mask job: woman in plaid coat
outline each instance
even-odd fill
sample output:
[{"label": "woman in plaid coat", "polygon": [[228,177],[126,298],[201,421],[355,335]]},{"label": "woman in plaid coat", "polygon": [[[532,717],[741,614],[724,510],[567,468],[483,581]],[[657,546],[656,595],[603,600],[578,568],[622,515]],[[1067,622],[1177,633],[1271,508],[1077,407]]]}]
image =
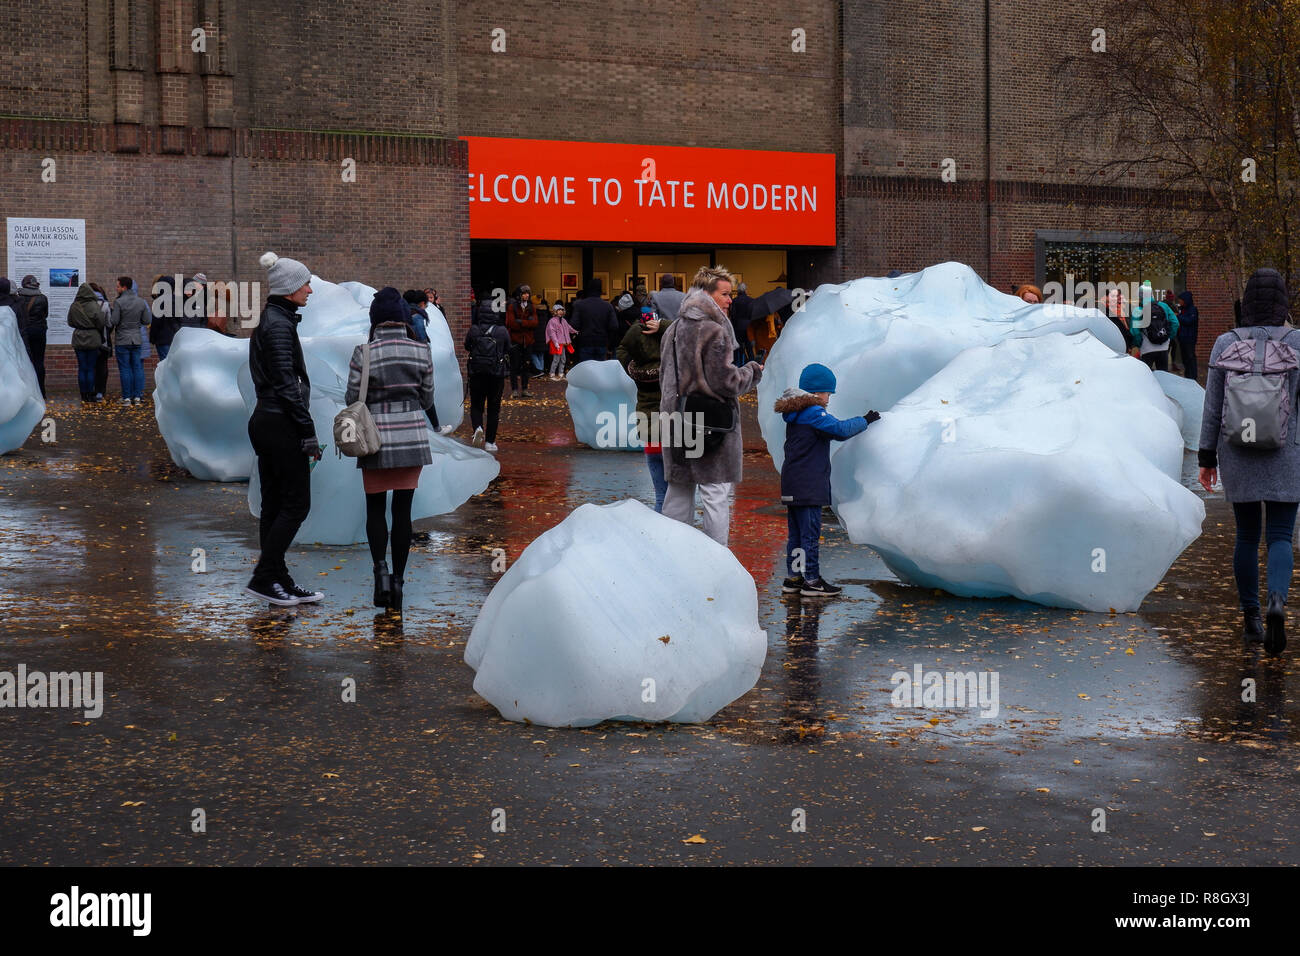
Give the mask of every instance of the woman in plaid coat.
[{"label": "woman in plaid coat", "polygon": [[[433,369],[429,345],[416,339],[408,305],[394,287],[386,287],[376,294],[370,306],[370,336],[368,346],[357,346],[351,359],[345,404],[352,404],[359,399],[364,348],[371,350],[366,402],[381,439],[381,449],[376,454],[357,459],[362,472],[367,510],[367,536],[374,566],[375,586],[374,605],[401,612],[404,573],[412,536],[411,506],[422,466],[432,463],[426,411],[433,403]],[[392,574],[385,560],[390,535],[387,518],[389,491],[392,495]]]}]

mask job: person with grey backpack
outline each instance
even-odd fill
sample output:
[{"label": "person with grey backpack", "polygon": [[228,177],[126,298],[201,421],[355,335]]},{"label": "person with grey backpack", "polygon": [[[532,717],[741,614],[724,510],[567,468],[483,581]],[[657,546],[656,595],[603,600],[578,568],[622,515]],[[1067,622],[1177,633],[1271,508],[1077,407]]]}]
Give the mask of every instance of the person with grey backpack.
[{"label": "person with grey backpack", "polygon": [[[1300,384],[1300,331],[1287,326],[1289,301],[1284,279],[1276,269],[1259,269],[1250,277],[1240,306],[1241,326],[1218,337],[1210,353],[1198,456],[1200,485],[1209,493],[1221,474],[1225,497],[1233,507],[1236,529],[1233,569],[1244,619],[1243,640],[1247,648],[1262,643],[1268,654],[1279,655],[1286,646],[1285,609],[1293,567],[1292,541],[1300,494],[1300,422],[1294,413]],[[1267,604],[1263,623],[1260,612],[1258,554],[1261,530],[1267,542]]]}]

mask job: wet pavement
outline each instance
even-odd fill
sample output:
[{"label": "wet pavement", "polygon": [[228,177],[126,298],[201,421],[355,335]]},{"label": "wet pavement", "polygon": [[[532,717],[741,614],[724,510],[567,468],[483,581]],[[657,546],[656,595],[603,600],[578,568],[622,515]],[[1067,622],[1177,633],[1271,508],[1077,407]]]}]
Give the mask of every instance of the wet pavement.
[{"label": "wet pavement", "polygon": [[[591,451],[575,444],[559,384],[540,382],[532,402],[504,403],[499,480],[452,515],[428,520],[407,572],[406,615],[400,624],[371,608],[366,546],[296,548],[288,561],[298,580],[326,590],[324,604],[273,614],[241,594],[257,552],[243,485],[198,482],[171,464],[148,405],[139,409],[52,400],[57,443],[34,437],[0,464],[0,669],[103,671],[106,702],[97,720],[69,710],[0,709],[0,863],[760,863],[1297,864],[1300,823],[1290,795],[1300,778],[1294,654],[1275,661],[1241,650],[1230,563],[1233,522],[1221,495],[1208,499],[1204,531],[1137,613],[1108,615],[1045,608],[1012,600],[969,600],[900,585],[873,553],[852,546],[828,516],[822,559],[827,577],[846,586],[842,597],[820,603],[780,597],[785,527],[776,477],[746,406],[746,480],[738,487],[731,547],[756,580],[770,650],[757,687],[704,725],[606,724],[578,731],[508,723],[472,691],[473,673],[461,657],[477,612],[494,582],[492,548],[516,558],[530,541],[582,503],[653,497],[641,454]],[[891,674],[915,669],[998,673],[1000,711],[891,706]],[[356,702],[342,701],[346,678],[356,682]],[[196,807],[206,815],[206,832],[193,832]],[[202,548],[206,572],[194,572],[194,549]]]}]

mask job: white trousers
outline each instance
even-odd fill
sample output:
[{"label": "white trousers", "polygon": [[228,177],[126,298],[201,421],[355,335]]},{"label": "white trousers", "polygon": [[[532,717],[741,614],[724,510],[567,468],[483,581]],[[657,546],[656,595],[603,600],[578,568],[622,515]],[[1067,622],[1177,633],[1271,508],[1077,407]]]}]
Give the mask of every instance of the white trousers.
[{"label": "white trousers", "polygon": [[694,525],[695,492],[698,487],[703,508],[703,532],[725,547],[728,543],[731,501],[734,490],[734,483],[718,483],[698,484],[669,482],[661,513],[684,523]]}]

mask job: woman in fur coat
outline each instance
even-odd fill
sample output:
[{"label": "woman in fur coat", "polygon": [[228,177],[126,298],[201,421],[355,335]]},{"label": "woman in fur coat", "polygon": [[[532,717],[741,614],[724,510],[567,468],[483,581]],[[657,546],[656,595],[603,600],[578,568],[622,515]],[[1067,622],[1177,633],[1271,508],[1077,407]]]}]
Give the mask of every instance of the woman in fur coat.
[{"label": "woman in fur coat", "polygon": [[729,403],[736,426],[716,448],[686,447],[675,433],[671,446],[664,444],[664,469],[668,486],[661,513],[687,523],[693,523],[695,492],[698,485],[704,510],[703,531],[721,544],[728,544],[731,498],[743,472],[743,444],[737,399],[758,385],[764,367],[755,361],[738,368],[732,361],[736,344],[728,313],[732,284],[731,274],[721,267],[701,268],[679,310],[678,319],[667,328],[661,346],[661,413],[677,412],[679,395],[700,394]]}]

